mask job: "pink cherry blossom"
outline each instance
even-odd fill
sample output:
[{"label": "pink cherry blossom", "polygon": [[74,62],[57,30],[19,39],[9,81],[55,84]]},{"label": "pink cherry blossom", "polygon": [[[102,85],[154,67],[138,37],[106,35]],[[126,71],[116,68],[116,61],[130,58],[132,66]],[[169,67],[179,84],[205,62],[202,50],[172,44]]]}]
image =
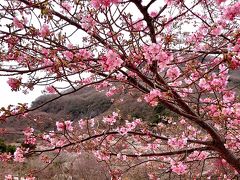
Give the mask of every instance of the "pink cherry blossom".
[{"label": "pink cherry blossom", "polygon": [[157,89],[152,89],[154,90],[151,90],[149,94],[145,95],[144,99],[146,99],[144,100],[152,106],[156,106],[158,104],[159,100],[159,98],[163,98],[164,95]]},{"label": "pink cherry blossom", "polygon": [[141,31],[144,27],[143,20],[139,19],[135,22],[133,22],[133,30],[137,31]]},{"label": "pink cherry blossom", "polygon": [[153,18],[157,16],[158,12],[156,11],[151,11],[150,14],[151,17]]},{"label": "pink cherry blossom", "polygon": [[211,88],[211,86],[209,82],[204,78],[200,79],[198,84],[201,89],[206,90],[210,90]]},{"label": "pink cherry blossom", "polygon": [[33,134],[34,130],[35,129],[29,127],[27,128],[23,131],[23,132],[25,136],[31,136]]},{"label": "pink cherry blossom", "polygon": [[120,90],[116,88],[118,87],[114,86],[112,87],[106,92],[106,96],[110,97],[111,96],[112,96],[118,92]]},{"label": "pink cherry blossom", "polygon": [[228,91],[224,93],[223,98],[223,102],[225,103],[234,102],[235,98],[235,95],[236,93],[232,91]]},{"label": "pink cherry blossom", "polygon": [[227,0],[215,0],[218,5],[219,5]]},{"label": "pink cherry blossom", "polygon": [[235,4],[229,6],[228,5],[224,11],[224,17],[229,20],[233,20],[237,15],[240,15],[240,2],[236,2]]},{"label": "pink cherry blossom", "polygon": [[219,26],[215,28],[210,32],[214,35],[217,36],[221,34],[222,28],[223,27]]},{"label": "pink cherry blossom", "polygon": [[111,3],[115,3],[115,4],[119,2],[119,0],[91,0],[91,2],[92,6],[96,8],[100,8],[101,6],[105,7],[109,7]]},{"label": "pink cherry blossom", "polygon": [[12,155],[9,153],[0,153],[0,162],[7,162],[12,159]]},{"label": "pink cherry blossom", "polygon": [[170,67],[167,71],[166,76],[167,74],[167,77],[171,80],[173,80],[179,77],[181,73],[179,68],[177,67]]},{"label": "pink cherry blossom", "polygon": [[66,1],[65,1],[61,4],[62,8],[66,11],[64,12],[70,12],[72,8],[72,6]]},{"label": "pink cherry blossom", "polygon": [[160,44],[153,43],[148,46],[144,46],[143,48],[144,52],[144,56],[146,59],[148,64],[151,65],[153,61],[157,61],[158,62],[158,66],[160,70],[161,71],[162,71],[166,68],[168,63],[170,63],[173,59],[172,55],[162,50],[162,48],[161,44]]},{"label": "pink cherry blossom", "polygon": [[90,32],[90,30],[94,29],[95,24],[96,24],[94,19],[93,19],[91,15],[87,14],[89,15],[82,15],[81,18],[81,24],[83,28],[84,29]]},{"label": "pink cherry blossom", "polygon": [[110,157],[110,156],[106,155],[108,154],[101,153],[103,152],[96,150],[98,151],[95,151],[93,152],[95,156],[96,157],[101,160],[105,160],[105,161],[111,158]]},{"label": "pink cherry blossom", "polygon": [[57,92],[56,91],[54,87],[52,86],[47,86],[46,89],[47,93],[53,94]]},{"label": "pink cherry blossom", "polygon": [[65,126],[64,122],[61,122],[57,121],[56,124],[57,130],[60,131],[64,131],[65,130]]},{"label": "pink cherry blossom", "polygon": [[78,122],[80,128],[83,129],[86,124],[86,122],[82,119],[81,118]]},{"label": "pink cherry blossom", "polygon": [[102,62],[104,70],[107,71],[112,71],[116,69],[117,68],[121,67],[121,66],[123,62],[123,61],[119,56],[118,54],[111,50],[109,50],[106,55],[106,59],[103,59],[103,62]]},{"label": "pink cherry blossom", "polygon": [[168,145],[176,149],[182,148],[186,146],[187,144],[187,138],[172,138],[168,140]]},{"label": "pink cherry blossom", "polygon": [[57,129],[58,131],[62,131],[66,130],[72,132],[70,131],[74,131],[73,130],[72,122],[68,120],[68,121],[61,122],[57,121],[56,123]]},{"label": "pink cherry blossom", "polygon": [[187,166],[181,162],[177,162],[179,163],[171,163],[171,167],[172,171],[178,174],[179,175],[185,174],[187,171]]},{"label": "pink cherry blossom", "polygon": [[73,131],[73,128],[72,123],[74,122],[67,120],[69,121],[64,121],[66,128],[67,131]]},{"label": "pink cherry blossom", "polygon": [[8,174],[9,175],[5,175],[5,179],[3,180],[13,180],[14,178],[12,175]]},{"label": "pink cherry blossom", "polygon": [[190,160],[199,160],[200,161],[206,159],[208,157],[209,153],[205,151],[199,152],[200,151],[195,151],[189,155],[188,158]]},{"label": "pink cherry blossom", "polygon": [[46,37],[50,35],[49,25],[45,24],[43,24],[39,32],[41,37],[45,38]]},{"label": "pink cherry blossom", "polygon": [[14,161],[19,162],[24,162],[25,158],[24,159],[23,153],[24,153],[22,149],[18,147],[14,153]]},{"label": "pink cherry blossom", "polygon": [[109,125],[113,125],[116,121],[118,116],[118,113],[114,112],[113,112],[111,116],[105,117],[103,117],[103,122],[109,124]]},{"label": "pink cherry blossom", "polygon": [[19,90],[21,84],[21,80],[16,78],[9,78],[7,82],[9,86],[10,86],[13,91],[15,91]]},{"label": "pink cherry blossom", "polygon": [[64,53],[63,53],[65,58],[69,61],[71,61],[73,59],[74,55],[71,51],[64,51]]},{"label": "pink cherry blossom", "polygon": [[23,23],[16,17],[14,17],[13,20],[13,24],[16,28],[23,29],[24,27]]},{"label": "pink cherry blossom", "polygon": [[81,49],[80,48],[79,53],[76,54],[76,58],[77,57],[80,59],[88,59],[94,56],[93,55],[90,51],[89,51],[85,49]]}]

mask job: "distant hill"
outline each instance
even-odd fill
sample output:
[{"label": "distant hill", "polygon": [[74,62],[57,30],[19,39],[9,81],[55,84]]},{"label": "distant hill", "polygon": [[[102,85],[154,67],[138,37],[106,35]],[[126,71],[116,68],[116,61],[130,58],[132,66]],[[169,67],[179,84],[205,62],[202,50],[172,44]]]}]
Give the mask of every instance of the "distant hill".
[{"label": "distant hill", "polygon": [[[119,111],[123,120],[129,119],[130,121],[133,117],[137,118],[141,118],[150,122],[159,122],[159,114],[165,114],[167,111],[161,105],[156,108],[151,107],[145,102],[137,102],[136,100],[141,94],[134,92],[115,95],[112,97],[108,97],[105,95],[106,89],[101,92],[96,91],[94,87],[87,87],[76,92],[62,97],[55,101],[49,103],[35,111],[30,113],[27,118],[20,118],[16,117],[10,118],[6,122],[1,125],[6,128],[11,132],[21,131],[27,126],[35,127],[34,128],[39,131],[47,131],[55,129],[55,123],[63,118],[69,120],[76,121],[83,118],[94,118],[99,119],[115,111]],[[42,95],[32,102],[32,108],[36,107],[48,101],[57,95]],[[16,134],[10,134],[3,139],[10,141],[14,141],[20,137]]]}]

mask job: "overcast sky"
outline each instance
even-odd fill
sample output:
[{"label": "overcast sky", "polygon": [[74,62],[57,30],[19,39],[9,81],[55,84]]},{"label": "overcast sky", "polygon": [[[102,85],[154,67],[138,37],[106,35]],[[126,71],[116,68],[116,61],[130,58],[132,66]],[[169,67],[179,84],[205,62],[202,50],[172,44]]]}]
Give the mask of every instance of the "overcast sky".
[{"label": "overcast sky", "polygon": [[6,81],[8,80],[8,77],[0,77],[0,107],[7,106],[10,104],[15,105],[17,105],[17,103],[30,103],[39,96],[41,95],[41,90],[42,92],[43,88],[37,87],[32,91],[27,94],[26,95],[21,92],[23,91],[15,92],[11,91],[11,89],[8,85]]}]

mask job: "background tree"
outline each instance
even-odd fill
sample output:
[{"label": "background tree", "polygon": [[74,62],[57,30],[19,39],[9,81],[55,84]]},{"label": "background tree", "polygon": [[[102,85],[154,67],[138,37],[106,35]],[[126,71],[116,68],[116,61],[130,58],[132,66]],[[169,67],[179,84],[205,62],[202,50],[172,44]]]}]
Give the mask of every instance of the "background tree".
[{"label": "background tree", "polygon": [[[165,173],[171,178],[179,176],[189,178],[216,176],[224,178],[233,178],[238,176],[240,172],[240,162],[239,158],[240,142],[239,128],[240,124],[240,105],[237,91],[238,84],[229,82],[232,73],[239,68],[240,48],[240,31],[239,26],[240,4],[237,0],[193,0],[189,1],[177,0],[158,1],[120,0],[63,1],[57,0],[11,0],[3,2],[0,6],[1,26],[0,30],[1,44],[1,65],[0,70],[4,76],[11,76],[7,82],[13,91],[31,91],[36,86],[45,86],[47,92],[58,94],[54,98],[37,107],[31,108],[24,104],[1,109],[1,119],[26,113],[37,109],[49,102],[88,86],[95,86],[99,91],[103,88],[109,88],[107,96],[135,89],[142,93],[138,101],[145,101],[152,106],[163,105],[175,114],[174,118],[165,117],[169,123],[159,123],[154,128],[138,119],[134,119],[123,124],[117,123],[121,118],[117,111],[103,118],[101,125],[95,120],[81,120],[77,123],[66,120],[56,122],[57,131],[37,134],[29,127],[24,132],[26,144],[37,144],[44,148],[31,149],[17,148],[14,157],[14,161],[24,162],[24,156],[58,150],[57,156],[64,149],[75,152],[82,151],[92,151],[95,156],[108,165],[111,176],[116,179],[120,177],[131,168],[144,164],[149,168],[149,175],[151,179],[163,178]],[[60,87],[56,86],[57,81],[63,83]],[[61,90],[72,88],[66,92]],[[117,87],[116,82],[122,84]],[[37,172],[31,171],[32,175]]]}]

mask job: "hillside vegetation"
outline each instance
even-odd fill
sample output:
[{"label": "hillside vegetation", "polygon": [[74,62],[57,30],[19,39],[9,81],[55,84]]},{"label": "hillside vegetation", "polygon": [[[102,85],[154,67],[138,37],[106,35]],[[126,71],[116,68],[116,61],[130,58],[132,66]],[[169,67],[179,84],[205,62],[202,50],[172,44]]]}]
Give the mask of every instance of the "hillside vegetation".
[{"label": "hillside vegetation", "polygon": [[[94,118],[99,119],[115,111],[119,112],[121,114],[122,120],[130,120],[133,118],[141,118],[152,123],[164,122],[160,116],[170,114],[162,105],[160,105],[154,108],[150,106],[144,102],[137,102],[136,99],[141,95],[135,92],[123,94],[114,95],[113,97],[106,97],[106,89],[101,92],[96,91],[94,87],[88,87],[66,96],[64,96],[55,101],[49,103],[41,107],[34,111],[29,113],[27,117],[15,117],[9,118],[7,122],[3,123],[2,126],[6,128],[10,133],[3,137],[5,141],[16,142],[21,142],[21,135],[13,133],[17,131],[22,131],[25,127],[30,126],[34,128],[38,131],[49,131],[54,129],[56,122],[61,120],[66,119],[73,121],[77,121],[81,119],[85,119]],[[57,96],[53,94],[46,94],[48,95],[43,95],[37,98],[32,103],[32,108],[37,107]]]}]

